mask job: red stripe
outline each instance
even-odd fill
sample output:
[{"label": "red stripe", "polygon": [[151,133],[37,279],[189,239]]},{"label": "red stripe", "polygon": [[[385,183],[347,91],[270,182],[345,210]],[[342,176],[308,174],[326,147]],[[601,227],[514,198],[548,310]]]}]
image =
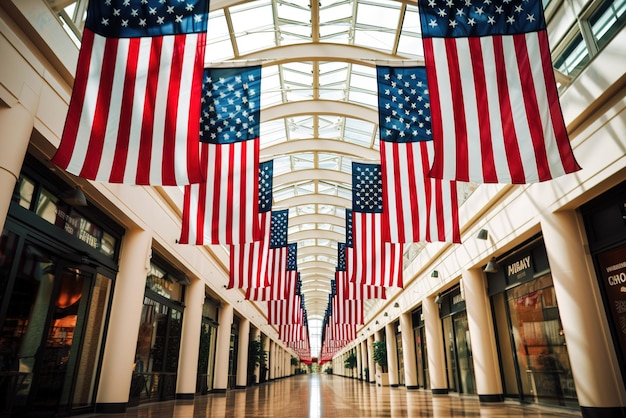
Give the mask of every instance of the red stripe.
[{"label": "red stripe", "polygon": [[102,61],[101,73],[89,140],[86,154],[84,164],[79,174],[80,178],[95,179],[97,175],[100,164],[109,115],[113,81],[115,73],[116,56],[118,47],[119,39],[107,39],[105,43]]},{"label": "red stripe", "polygon": [[[252,202],[247,202],[246,208],[250,208],[252,215],[252,219],[257,219],[258,211],[259,182],[258,176],[260,165],[259,157],[260,153],[260,138],[254,138],[252,143],[253,147],[253,162],[252,179],[248,179],[248,187],[252,187],[251,196],[253,196]],[[263,239],[263,234],[259,224],[256,221],[251,224],[253,241]],[[251,226],[246,226],[247,228]]]},{"label": "red stripe", "polygon": [[429,95],[431,107],[431,126],[433,139],[433,143],[435,148],[433,163],[429,172],[428,176],[435,178],[442,178],[445,165],[445,160],[443,144],[443,130],[442,121],[441,102],[437,87],[438,83],[438,79],[436,69],[434,62],[434,52],[431,38],[422,38],[423,43],[425,62],[425,69],[427,74],[427,78],[429,86]]},{"label": "red stripe", "polygon": [[[198,184],[198,202],[196,203],[198,206],[198,211],[196,221],[196,245],[200,245],[204,244],[205,228],[206,218],[205,220],[206,212],[207,198],[208,190],[207,192],[208,184],[207,182]],[[201,166],[204,173],[205,178],[209,169],[208,165],[210,148],[208,144],[204,143],[201,146]]]},{"label": "red stripe", "polygon": [[494,57],[496,68],[496,72],[500,112],[500,116],[502,123],[505,152],[506,156],[512,183],[524,183],[525,179],[520,153],[518,140],[515,128],[511,107],[508,83],[506,75],[506,68],[502,40],[501,36],[496,36],[492,38],[494,46]]},{"label": "red stripe", "polygon": [[144,107],[142,115],[142,119],[136,179],[136,184],[141,185],[148,185],[150,182],[150,164],[152,157],[152,151],[154,131],[154,112],[159,81],[158,79],[162,47],[162,37],[152,37],[150,56],[148,65]]},{"label": "red stripe", "polygon": [[444,213],[444,209],[445,205],[443,198],[443,188],[444,182],[448,184],[448,181],[438,179],[433,182],[434,190],[434,195],[436,211],[433,215],[436,221],[437,235],[437,241],[445,241],[445,227],[446,221]]},{"label": "red stripe", "polygon": [[457,243],[461,243],[459,224],[459,215],[457,187],[456,181],[449,181],[450,191],[450,205],[452,213],[452,218],[449,220],[452,224],[452,242]]},{"label": "red stripe", "polygon": [[552,178],[547,154],[544,142],[543,128],[543,123],[535,91],[536,87],[534,82],[531,64],[529,58],[525,34],[512,36],[517,59],[517,63],[521,86],[521,92],[526,113],[528,126],[534,154],[538,175],[539,181],[545,181]]},{"label": "red stripe", "polygon": [[181,233],[180,238],[178,242],[180,244],[188,244],[189,242],[190,213],[191,207],[191,188],[188,184],[184,187],[183,204],[183,209],[182,220]]},{"label": "red stripe", "polygon": [[[236,242],[240,243],[245,241],[242,234],[241,227],[241,212],[245,210],[245,200],[241,194],[241,190],[244,172],[242,169],[239,184],[234,184],[234,175],[236,169],[245,167],[244,158],[246,145],[244,140],[241,145],[239,160],[234,159],[237,148],[237,144],[230,144],[226,145],[230,150],[227,163],[228,173],[228,181],[226,187],[225,195],[219,197],[226,200],[227,204],[226,206],[228,214],[225,214],[225,227],[228,235],[226,240],[232,243]],[[239,209],[239,218],[235,220],[233,211],[229,209],[235,207],[235,204]],[[235,185],[239,195],[235,197]],[[236,229],[234,229],[236,224]]]},{"label": "red stripe", "polygon": [[188,134],[187,149],[187,170],[190,183],[200,182],[206,180],[206,176],[202,177],[201,168],[196,163],[199,158],[199,123],[201,115],[201,105],[204,65],[204,61],[206,46],[206,32],[197,33],[195,62],[193,74],[192,89],[190,93],[190,104],[187,130]]},{"label": "red stripe", "polygon": [[571,145],[563,118],[555,81],[551,60],[547,33],[545,30],[537,33],[540,50],[541,60],[544,77],[547,96],[554,133],[559,151],[561,162],[566,173],[571,173],[581,169],[580,165],[578,164],[572,151]]},{"label": "red stripe", "polygon": [[[418,190],[417,179],[414,173],[416,168],[415,163],[415,159],[416,157],[414,147],[416,146],[420,146],[420,143],[406,143],[403,148],[405,152],[405,156],[408,172],[409,190],[407,191],[398,190],[398,197],[402,198],[405,194],[409,194],[406,198],[410,198],[411,208],[411,213],[405,215],[410,218],[410,231],[405,231],[403,226],[403,239],[397,241],[402,242],[414,242],[419,241],[419,239],[421,228],[419,217],[419,208],[418,193],[414,192]],[[426,176],[430,167],[428,163],[426,168],[422,170],[423,176]]]},{"label": "red stripe", "polygon": [[94,33],[86,27],[83,33],[82,43],[79,54],[75,79],[73,87],[71,99],[61,140],[59,147],[51,161],[60,167],[66,169],[70,161],[75,147],[86,91],[93,47]]},{"label": "red stripe", "polygon": [[[432,201],[431,197],[432,193],[431,186],[433,182],[438,181],[435,179],[431,179],[426,177],[429,167],[428,143],[424,142],[420,142],[417,146],[419,147],[421,160],[421,169],[424,174],[423,188],[424,188],[426,215],[424,219],[419,219],[419,213],[417,209],[414,211],[417,225],[418,223],[420,230],[423,226],[424,232],[424,239],[422,239],[422,235],[418,233],[415,242],[418,242],[424,240],[430,243],[431,239],[430,222]],[[412,190],[417,190],[417,187]]]},{"label": "red stripe", "polygon": [[480,151],[482,163],[482,177],[484,182],[492,183],[497,181],[497,174],[495,168],[495,164],[491,126],[489,109],[488,105],[487,82],[485,77],[484,58],[481,43],[481,38],[473,38],[468,38],[470,53],[472,57],[471,61],[474,81],[477,109],[480,140]]},{"label": "red stripe", "polygon": [[456,149],[456,174],[455,179],[463,181],[469,181],[468,143],[466,117],[464,110],[464,104],[463,87],[461,79],[456,40],[455,38],[445,39],[445,48],[448,64],[448,68],[452,103],[454,118],[454,125]]},{"label": "red stripe", "polygon": [[130,131],[132,118],[128,116],[133,114],[133,104],[135,92],[140,42],[139,38],[128,39],[128,49],[126,67],[121,105],[118,131],[110,177],[110,182],[117,183],[122,183],[124,179],[124,174],[126,169],[130,139]]},{"label": "red stripe", "polygon": [[[185,47],[186,35],[174,35],[173,51],[171,59],[170,74],[168,85],[166,109],[166,117],[164,123],[164,132],[162,148],[162,162],[161,167],[162,183],[165,185],[176,185],[175,156],[177,133],[177,119],[179,102],[181,93],[187,93],[180,91],[181,85],[181,78]],[[198,130],[198,124],[195,130]]]},{"label": "red stripe", "polygon": [[214,167],[209,168],[213,176],[212,180],[207,177],[207,186],[212,183],[213,186],[211,190],[212,201],[206,203],[212,205],[211,230],[211,238],[210,243],[212,244],[220,242],[219,232],[222,221],[219,217],[220,212],[219,208],[221,199],[223,199],[222,194],[223,193],[221,185],[222,171],[223,170],[222,165],[222,147],[228,145],[216,145],[212,144],[208,146],[209,148],[209,152],[214,152]]}]

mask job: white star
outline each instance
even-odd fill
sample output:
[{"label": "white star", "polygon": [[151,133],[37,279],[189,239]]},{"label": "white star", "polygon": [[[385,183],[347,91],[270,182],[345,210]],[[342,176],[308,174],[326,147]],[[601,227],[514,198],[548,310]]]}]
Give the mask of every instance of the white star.
[{"label": "white star", "polygon": [[459,16],[463,16],[465,13],[464,9],[457,9],[456,15],[457,14]]},{"label": "white star", "polygon": [[131,16],[136,17],[138,16],[138,10],[136,9],[132,9],[131,12]]},{"label": "white star", "polygon": [[123,6],[128,7],[130,4],[130,0],[124,0],[123,2]]},{"label": "white star", "polygon": [[454,20],[449,20],[449,26],[453,28],[454,29],[459,24]]},{"label": "white star", "polygon": [[509,16],[507,19],[507,23],[512,24],[516,21],[515,20],[514,16]]},{"label": "white star", "polygon": [[147,24],[146,19],[140,18],[139,21],[139,25],[143,27],[145,27]]},{"label": "white star", "polygon": [[177,23],[181,23],[183,19],[183,15],[176,15],[175,22]]},{"label": "white star", "polygon": [[185,8],[186,10],[190,12],[193,11],[194,7],[194,5],[192,4],[187,4]]},{"label": "white star", "polygon": [[496,13],[501,14],[503,13],[503,7],[499,5],[495,8]]},{"label": "white star", "polygon": [[167,8],[167,13],[170,14],[174,13],[174,6],[172,6],[168,5]]},{"label": "white star", "polygon": [[436,1],[434,0],[429,0],[428,5],[429,7],[434,8],[436,4]]},{"label": "white star", "polygon": [[120,16],[121,9],[115,9],[114,7],[113,11],[113,15],[116,16]]},{"label": "white star", "polygon": [[514,10],[516,11],[514,12],[520,13],[524,10],[523,9],[521,5],[517,5],[518,6],[515,6]]},{"label": "white star", "polygon": [[528,20],[530,22],[534,22],[535,20],[534,15],[532,14],[528,14],[526,20]]},{"label": "white star", "polygon": [[165,18],[161,16],[158,16],[156,22],[159,24],[164,24]]},{"label": "white star", "polygon": [[157,11],[156,7],[152,8],[154,7],[149,7],[149,14],[154,15],[156,15]]},{"label": "white star", "polygon": [[200,15],[194,15],[194,22],[198,23],[202,21],[202,16]]},{"label": "white star", "polygon": [[496,24],[495,23],[495,18],[493,16],[489,16],[487,20],[489,24],[490,23],[492,25]]},{"label": "white star", "polygon": [[468,24],[473,27],[476,23],[475,19],[473,18],[469,18],[468,20]]},{"label": "white star", "polygon": [[478,7],[475,9],[475,13],[479,15],[479,16],[483,14],[484,12],[482,7]]},{"label": "white star", "polygon": [[104,26],[108,26],[109,24],[109,19],[102,18],[101,23]]},{"label": "white star", "polygon": [[445,17],[447,14],[445,10],[441,8],[438,9],[440,10],[436,13],[441,17]]},{"label": "white star", "polygon": [[446,0],[446,5],[449,7],[453,7],[454,5],[454,0]]},{"label": "white star", "polygon": [[128,27],[128,20],[124,19],[122,19],[121,24],[122,27]]}]

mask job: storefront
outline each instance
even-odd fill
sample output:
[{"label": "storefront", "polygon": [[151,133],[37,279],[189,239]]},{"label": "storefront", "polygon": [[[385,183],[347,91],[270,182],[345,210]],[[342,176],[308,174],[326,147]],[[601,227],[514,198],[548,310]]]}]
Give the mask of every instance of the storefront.
[{"label": "storefront", "polygon": [[64,192],[73,189],[32,158],[27,156],[13,196],[0,241],[0,341],[2,376],[0,416],[63,416],[89,410],[94,404],[113,287],[123,229],[86,201],[63,200]]},{"label": "storefront", "polygon": [[440,306],[440,317],[442,321],[444,345],[446,349],[446,363],[449,391],[467,394],[476,394],[474,368],[466,307],[460,286],[458,285],[439,296],[438,302]]},{"label": "storefront", "polygon": [[185,276],[155,254],[153,254],[146,280],[146,286],[137,342],[137,347],[135,357],[135,365],[129,399],[129,405],[135,405],[139,402],[171,400],[175,398],[184,305],[184,286]]},{"label": "storefront", "polygon": [[546,251],[541,236],[535,238],[501,258],[497,263],[502,267],[495,273],[487,273],[489,291],[496,330],[505,397],[515,398],[527,402],[568,407],[577,407],[577,398],[567,348]]},{"label": "storefront", "polygon": [[218,325],[217,318],[219,301],[206,295],[203,307],[198,363],[196,391],[197,394],[205,394],[209,392],[213,389],[213,383],[215,363],[215,357],[217,330]]},{"label": "storefront", "polygon": [[428,368],[426,338],[426,331],[421,306],[412,312],[413,333],[415,344],[415,355],[418,387],[426,389],[430,388],[430,380]]},{"label": "storefront", "polygon": [[399,321],[394,323],[394,327],[396,344],[397,356],[398,378],[398,383],[401,387],[405,385],[405,380],[404,361],[403,352],[402,337],[400,329]]},{"label": "storefront", "polygon": [[626,218],[626,183],[623,183],[585,205],[581,209],[586,229],[590,252],[593,259],[606,314],[612,334],[614,347],[620,365],[622,378],[626,384]]}]

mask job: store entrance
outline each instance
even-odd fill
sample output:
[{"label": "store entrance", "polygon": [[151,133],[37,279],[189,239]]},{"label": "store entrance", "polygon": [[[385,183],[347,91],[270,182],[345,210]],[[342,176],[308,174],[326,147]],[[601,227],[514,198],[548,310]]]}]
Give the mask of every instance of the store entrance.
[{"label": "store entrance", "polygon": [[85,333],[90,291],[96,276],[94,269],[70,261],[61,256],[54,255],[26,240],[18,251],[17,267],[12,275],[8,288],[9,293],[4,295],[6,310],[1,323],[0,333],[7,372],[11,374],[12,379],[7,380],[7,396],[3,410],[11,411],[13,416],[52,416],[66,413],[71,403],[75,379],[81,353],[80,347]]}]

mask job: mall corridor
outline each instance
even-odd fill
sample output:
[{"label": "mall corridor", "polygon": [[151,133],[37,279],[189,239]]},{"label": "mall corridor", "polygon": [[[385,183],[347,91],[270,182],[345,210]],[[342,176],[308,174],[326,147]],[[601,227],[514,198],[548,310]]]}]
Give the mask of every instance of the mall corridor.
[{"label": "mall corridor", "polygon": [[78,418],[123,418],[146,417],[154,418],[165,417],[187,418],[196,417],[227,417],[231,418],[250,417],[307,417],[311,418],[350,417],[505,417],[580,417],[580,411],[557,410],[533,405],[521,405],[516,402],[493,403],[481,404],[475,396],[440,395],[432,396],[430,391],[416,390],[407,390],[403,387],[380,387],[354,379],[322,374],[295,376],[242,389],[196,396],[194,400],[182,400],[143,404],[129,409],[124,414],[94,414],[82,415]]}]

